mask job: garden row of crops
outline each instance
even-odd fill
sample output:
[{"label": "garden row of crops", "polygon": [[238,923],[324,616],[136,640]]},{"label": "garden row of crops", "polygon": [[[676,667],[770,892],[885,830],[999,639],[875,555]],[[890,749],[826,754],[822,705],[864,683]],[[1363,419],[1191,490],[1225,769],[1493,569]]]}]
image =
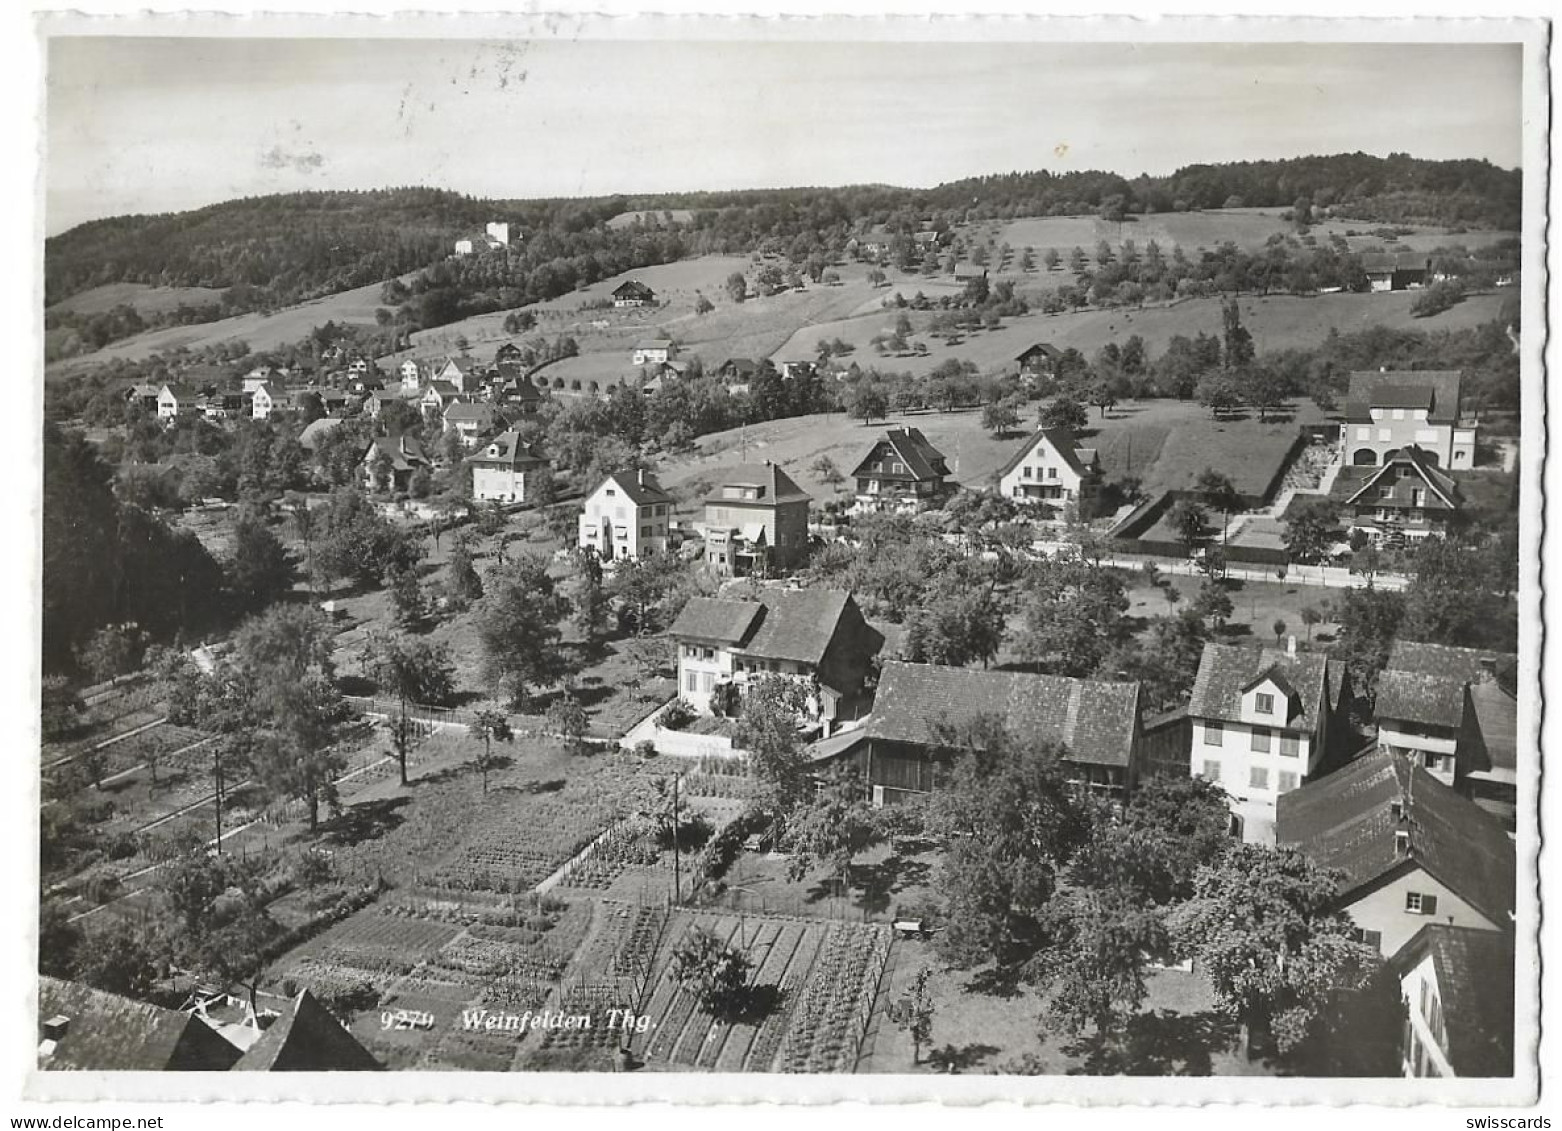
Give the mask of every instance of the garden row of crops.
[{"label": "garden row of crops", "polygon": [[890,930],[883,925],[855,924],[832,924],[808,979],[807,988],[795,1012],[782,1049],[780,1067],[785,1072],[852,1072],[867,1032],[890,947]]}]

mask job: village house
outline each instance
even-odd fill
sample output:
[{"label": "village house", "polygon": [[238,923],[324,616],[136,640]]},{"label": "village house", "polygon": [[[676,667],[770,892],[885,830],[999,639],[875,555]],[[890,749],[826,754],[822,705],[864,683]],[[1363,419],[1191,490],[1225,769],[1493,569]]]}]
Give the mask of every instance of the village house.
[{"label": "village house", "polygon": [[1015,357],[1021,376],[1049,379],[1056,376],[1057,364],[1063,353],[1054,346],[1047,343],[1038,343],[1029,346]]},{"label": "village house", "polygon": [[505,342],[496,349],[493,360],[493,364],[495,368],[509,364],[521,365],[524,357],[524,351],[513,342]]},{"label": "village house", "polygon": [[286,373],[275,366],[269,365],[258,365],[243,376],[241,384],[241,389],[244,394],[251,395],[266,384],[281,385],[286,382]]},{"label": "village house", "polygon": [[345,393],[362,396],[372,392],[383,390],[385,386],[384,380],[378,376],[370,375],[363,375],[350,378],[345,383]]},{"label": "village house", "polygon": [[1076,520],[1087,521],[1096,516],[1102,474],[1096,448],[1080,446],[1072,431],[1061,428],[1037,430],[998,473],[1000,495],[1021,502],[1042,504],[1053,517],[1064,517],[1071,507]]},{"label": "village house", "polygon": [[159,399],[162,386],[156,383],[146,382],[137,382],[126,387],[123,394],[125,401],[149,412],[157,412]]},{"label": "village house", "polygon": [[933,790],[953,759],[980,741],[975,724],[997,722],[1023,743],[1058,743],[1075,780],[1107,795],[1121,797],[1132,789],[1141,764],[1140,684],[892,661],[884,662],[871,715],[853,740],[843,733],[833,745],[815,750],[818,763],[848,762],[863,777],[875,806],[898,804]]},{"label": "village house", "polygon": [[170,420],[181,415],[198,411],[201,394],[199,390],[182,383],[167,383],[162,385],[158,395],[157,410],[160,419]]},{"label": "village house", "polygon": [[264,383],[255,388],[251,401],[251,415],[253,419],[261,420],[268,419],[273,411],[283,406],[286,394],[280,387],[268,383]]},{"label": "village house", "polygon": [[1344,507],[1350,518],[1350,529],[1361,531],[1374,541],[1395,547],[1431,536],[1445,536],[1460,517],[1463,500],[1455,479],[1437,467],[1434,457],[1413,445],[1385,454],[1382,464],[1356,486],[1353,481],[1340,489],[1346,495]]},{"label": "village house", "polygon": [[628,280],[614,289],[612,295],[614,308],[637,308],[653,305],[655,301],[655,293],[650,287],[636,280]]},{"label": "village house", "polygon": [[721,576],[767,575],[774,571],[788,571],[804,563],[808,554],[808,513],[812,498],[777,465],[767,460],[763,465],[744,465],[723,474],[704,504],[705,559]]},{"label": "village house", "polygon": [[944,458],[918,428],[889,428],[850,473],[856,484],[854,509],[910,512],[925,509],[941,501],[950,489],[948,468]]},{"label": "village house", "polygon": [[402,391],[410,393],[422,387],[423,373],[419,364],[416,360],[409,358],[401,362],[397,370],[400,379]]},{"label": "village house", "polygon": [[437,412],[442,415],[446,408],[450,405],[464,399],[458,387],[446,380],[437,379],[430,382],[423,392],[418,403],[421,410]]},{"label": "village house", "polygon": [[818,372],[818,364],[811,360],[791,360],[782,362],[779,366],[779,372],[782,379],[786,381],[802,380],[815,377]]},{"label": "village house", "polygon": [[1403,371],[1381,370],[1352,372],[1343,408],[1346,462],[1355,466],[1377,466],[1392,453],[1413,445],[1421,449],[1437,467],[1458,470],[1474,467],[1477,432],[1476,422],[1461,417],[1461,375],[1459,371]]},{"label": "village house", "polygon": [[1513,841],[1497,820],[1406,758],[1375,748],[1320,778],[1278,798],[1275,843],[1302,852],[1321,867],[1342,872],[1338,904],[1354,921],[1364,940],[1391,957],[1428,921],[1509,934],[1513,928],[1515,861]]},{"label": "village house", "polygon": [[1431,261],[1429,257],[1412,253],[1379,253],[1362,256],[1362,267],[1367,279],[1369,292],[1386,292],[1420,288],[1425,286],[1431,270]]},{"label": "village house", "polygon": [[516,413],[529,415],[538,412],[543,400],[543,395],[536,385],[514,366],[501,366],[501,374],[486,388],[494,403],[504,406],[507,416]]},{"label": "village house", "polygon": [[454,244],[454,251],[457,256],[468,256],[481,251],[494,251],[507,249],[511,242],[510,226],[508,222],[489,222],[482,233],[476,233],[457,239]]},{"label": "village house", "polygon": [[669,362],[676,353],[676,344],[670,339],[648,339],[635,343],[632,354],[632,365],[658,364]]},{"label": "village house", "polygon": [[245,415],[246,399],[243,394],[235,392],[214,392],[200,398],[200,409],[204,418],[216,422],[236,420]]},{"label": "village house", "polygon": [[1413,758],[1431,775],[1469,797],[1502,821],[1512,824],[1516,807],[1517,751],[1516,656],[1442,645],[1396,641],[1384,671],[1379,674],[1374,711],[1378,727],[1378,746],[1385,751]]},{"label": "village house", "polygon": [[454,432],[458,434],[464,447],[471,448],[477,445],[482,439],[508,427],[509,422],[491,403],[455,401],[446,408],[442,417],[443,432]]},{"label": "village house", "polygon": [[456,391],[463,394],[476,392],[485,373],[485,367],[474,358],[468,356],[446,357],[442,366],[436,372],[432,384],[447,382],[454,387]]},{"label": "village house", "polygon": [[729,357],[715,370],[715,374],[731,395],[749,392],[753,381],[760,371],[760,363],[751,358],[743,357]]},{"label": "village house", "polygon": [[883,636],[868,625],[852,596],[842,590],[765,590],[756,601],[696,597],[690,600],[667,633],[677,649],[679,693],[701,714],[741,715],[742,698],[751,682],[769,674],[784,675],[806,683],[810,697],[807,715],[826,735],[860,709],[869,667],[883,645]]},{"label": "village house", "polygon": [[673,500],[647,471],[625,471],[612,473],[587,496],[580,516],[577,546],[594,551],[604,560],[644,557],[667,552]]},{"label": "village house", "polygon": [[420,469],[430,469],[431,463],[416,437],[401,435],[375,437],[369,445],[361,462],[366,490],[406,491],[415,472]]},{"label": "village house", "polygon": [[227,1071],[237,1064],[242,1052],[206,1023],[191,1014],[112,994],[78,982],[66,981],[45,975],[38,980],[39,1042],[37,1048],[37,1067],[44,1071]]},{"label": "village house", "polygon": [[951,269],[955,283],[966,283],[987,279],[988,275],[987,269],[968,262],[956,262]]},{"label": "village house", "polygon": [[1345,667],[1318,653],[1296,652],[1293,637],[1285,650],[1206,643],[1187,708],[1191,726],[1190,774],[1221,786],[1229,797],[1234,815],[1246,841],[1272,844],[1277,800],[1293,791],[1321,769],[1328,754],[1348,741],[1348,676]]},{"label": "village house", "polygon": [[1400,1048],[1403,1074],[1409,1078],[1447,1077],[1505,1077],[1513,1075],[1515,954],[1512,940],[1499,932],[1427,922],[1391,959],[1390,969],[1398,978],[1406,1014]]},{"label": "village house", "polygon": [[529,501],[533,496],[540,478],[549,473],[546,461],[524,443],[517,431],[508,430],[495,437],[467,460],[472,472],[472,496],[475,500],[520,503]]}]

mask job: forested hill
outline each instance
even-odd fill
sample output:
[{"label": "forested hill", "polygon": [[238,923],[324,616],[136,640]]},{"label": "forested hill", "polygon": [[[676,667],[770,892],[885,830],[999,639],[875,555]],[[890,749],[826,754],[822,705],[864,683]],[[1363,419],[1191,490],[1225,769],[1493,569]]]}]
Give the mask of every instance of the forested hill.
[{"label": "forested hill", "polygon": [[[427,266],[449,254],[453,241],[493,220],[508,220],[525,234],[528,267],[550,267],[588,277],[607,267],[580,258],[597,255],[623,267],[658,261],[670,254],[755,250],[766,241],[806,242],[805,254],[840,246],[848,232],[870,223],[906,224],[930,216],[947,223],[1028,215],[1119,214],[1230,207],[1293,206],[1300,199],[1362,221],[1519,228],[1522,173],[1474,160],[1432,162],[1397,154],[1384,158],[1359,153],[1275,161],[1187,166],[1167,176],[1129,179],[1106,171],[1010,173],[955,181],[926,190],[879,185],[624,196],[576,200],[495,201],[424,188],[294,194],[242,199],[179,214],[125,217],[87,223],[46,242],[46,295],[50,304],[98,284],[123,282],[227,288],[226,310],[265,309],[384,280]],[[644,247],[645,233],[600,231],[607,218],[629,210],[692,209],[693,221],[680,240]],[[554,286],[518,286],[518,302],[555,292]]]}]

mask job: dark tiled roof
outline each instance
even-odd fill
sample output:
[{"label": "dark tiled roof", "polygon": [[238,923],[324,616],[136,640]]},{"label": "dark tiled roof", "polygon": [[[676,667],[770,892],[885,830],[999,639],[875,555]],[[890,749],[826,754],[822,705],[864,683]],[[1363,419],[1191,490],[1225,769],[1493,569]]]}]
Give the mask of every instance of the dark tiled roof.
[{"label": "dark tiled roof", "polygon": [[1206,643],[1188,707],[1190,715],[1197,718],[1237,722],[1241,720],[1242,694],[1267,672],[1279,677],[1295,691],[1299,699],[1298,712],[1287,724],[1307,731],[1315,728],[1327,699],[1327,658],[1319,654],[1302,652],[1292,656],[1276,649],[1260,649]]},{"label": "dark tiled roof", "polygon": [[[1276,842],[1300,850],[1324,867],[1338,869],[1347,877],[1341,894],[1346,896],[1403,865],[1408,858],[1502,929],[1509,925],[1515,897],[1514,845],[1496,819],[1413,763],[1378,748],[1315,781],[1282,795],[1277,802]],[[1401,855],[1396,846],[1396,830],[1409,831],[1409,856]],[[1391,807],[1398,802],[1404,819],[1396,820]]]},{"label": "dark tiled roof", "polygon": [[1028,347],[1015,356],[1015,360],[1022,362],[1027,358],[1038,353],[1052,360],[1058,359],[1061,355],[1061,351],[1049,343],[1037,343]]},{"label": "dark tiled roof", "polygon": [[1394,390],[1409,388],[1430,389],[1434,398],[1428,418],[1430,423],[1452,423],[1458,419],[1462,375],[1460,371],[1413,370],[1392,370],[1388,371],[1356,371],[1351,373],[1346,399],[1346,416],[1351,419],[1360,419],[1370,407],[1397,407],[1381,400],[1380,396],[1396,397],[1404,395]]},{"label": "dark tiled roof", "polygon": [[164,388],[179,401],[192,400],[198,398],[199,392],[194,386],[180,382],[166,382],[159,388],[159,397]]},{"label": "dark tiled roof", "polygon": [[612,293],[615,296],[651,297],[654,293],[651,288],[638,280],[628,280],[616,287]]},{"label": "dark tiled roof", "polygon": [[1374,714],[1380,719],[1403,721],[1457,729],[1462,723],[1464,703],[1464,681],[1439,676],[1388,669],[1379,674]]},{"label": "dark tiled roof", "polygon": [[420,466],[426,466],[429,461],[416,437],[402,436],[382,436],[374,438],[365,454],[365,462],[374,459],[379,452],[389,457],[395,470],[410,470]]},{"label": "dark tiled roof", "polygon": [[[762,464],[742,464],[718,473],[715,479],[717,488],[704,500],[708,504],[733,505],[769,505],[792,502],[812,502],[812,497],[798,485],[775,463],[768,461]],[[759,487],[764,491],[758,500],[730,499],[722,497],[722,488],[730,486]]]},{"label": "dark tiled roof", "polygon": [[1507,933],[1432,923],[1421,928],[1393,958],[1394,966],[1402,975],[1429,953],[1435,974],[1447,1043],[1445,1052],[1456,1074],[1462,1077],[1492,1077],[1513,1075],[1515,953],[1513,938]]},{"label": "dark tiled roof", "polygon": [[1043,428],[1031,435],[996,474],[1000,480],[1017,466],[1045,439],[1075,473],[1083,477],[1089,476],[1096,457],[1096,449],[1080,447],[1073,432],[1065,428]]},{"label": "dark tiled roof", "polygon": [[1021,739],[1050,741],[1065,745],[1074,761],[1121,767],[1129,764],[1138,717],[1139,684],[1117,683],[1024,673],[1001,672],[892,661],[884,663],[872,713],[865,729],[871,738],[923,746],[939,746],[941,726],[959,726],[981,716],[997,717]]},{"label": "dark tiled roof", "polygon": [[474,464],[498,465],[510,468],[521,468],[539,465],[545,462],[537,453],[523,442],[517,432],[509,430],[493,438],[467,461]]},{"label": "dark tiled roof", "polygon": [[1469,703],[1484,747],[1489,765],[1479,769],[1513,772],[1517,767],[1517,707],[1515,697],[1493,680],[1480,680],[1470,684],[1468,688]]},{"label": "dark tiled roof", "polygon": [[240,1059],[240,1051],[195,1016],[105,992],[83,984],[42,976],[39,982],[39,1023],[58,1016],[70,1019],[64,1036],[47,1055],[40,1050],[39,1068],[46,1070],[128,1071],[225,1071]]},{"label": "dark tiled roof", "polygon": [[427,391],[433,391],[444,397],[451,397],[458,396],[460,391],[453,382],[441,379],[429,381]]},{"label": "dark tiled roof", "polygon": [[481,424],[491,424],[500,419],[500,415],[492,405],[485,403],[473,403],[459,401],[450,405],[443,414],[444,420],[454,422],[469,421]]},{"label": "dark tiled roof", "polygon": [[691,639],[735,646],[746,637],[763,610],[763,606],[752,602],[703,597],[694,597],[686,604],[669,630],[669,635],[677,639]]},{"label": "dark tiled roof", "polygon": [[1434,400],[1434,391],[1429,385],[1386,385],[1377,389],[1372,398],[1370,407],[1423,409],[1431,410]]},{"label": "dark tiled roof", "polygon": [[1444,645],[1396,640],[1391,649],[1387,665],[1391,669],[1442,676],[1462,681],[1478,680],[1486,672],[1488,664],[1495,663],[1506,657],[1502,653]]},{"label": "dark tiled roof", "polygon": [[1363,270],[1372,273],[1413,270],[1426,271],[1430,257],[1423,253],[1410,252],[1400,253],[1388,253],[1370,253],[1363,255],[1361,259]]},{"label": "dark tiled roof", "polygon": [[864,469],[882,444],[888,444],[900,460],[905,464],[912,479],[917,481],[942,479],[947,473],[943,456],[917,428],[888,429],[885,434],[859,462],[852,475],[865,475]]},{"label": "dark tiled roof", "polygon": [[446,358],[446,365],[453,367],[463,375],[480,374],[485,367],[478,359],[471,357],[451,356]]},{"label": "dark tiled roof", "polygon": [[766,612],[751,636],[742,646],[743,652],[760,658],[818,664],[834,639],[851,599],[850,594],[839,590],[810,589],[806,590],[775,590],[763,592],[760,598]]},{"label": "dark tiled roof", "polygon": [[375,1071],[384,1067],[305,989],[281,1018],[277,1019],[243,1055],[233,1067],[234,1071]]},{"label": "dark tiled roof", "polygon": [[[1417,480],[1429,490],[1420,506],[1428,509],[1443,510],[1457,510],[1462,499],[1454,480],[1435,466],[1425,451],[1415,444],[1387,453],[1381,467],[1368,476],[1358,489],[1349,496],[1347,503],[1378,506],[1389,505],[1416,506],[1411,491]],[[1384,496],[1380,489],[1387,480],[1391,494]],[[1407,467],[1416,473],[1410,477],[1399,473]]]},{"label": "dark tiled roof", "polygon": [[728,359],[718,368],[718,372],[741,377],[752,376],[758,372],[759,366],[754,359],[743,357],[733,357]]},{"label": "dark tiled roof", "polygon": [[597,489],[611,481],[635,506],[673,503],[672,497],[665,492],[651,473],[628,470],[611,473]]},{"label": "dark tiled roof", "polygon": [[672,339],[647,339],[636,342],[634,348],[637,350],[660,350],[669,349],[673,344]]}]

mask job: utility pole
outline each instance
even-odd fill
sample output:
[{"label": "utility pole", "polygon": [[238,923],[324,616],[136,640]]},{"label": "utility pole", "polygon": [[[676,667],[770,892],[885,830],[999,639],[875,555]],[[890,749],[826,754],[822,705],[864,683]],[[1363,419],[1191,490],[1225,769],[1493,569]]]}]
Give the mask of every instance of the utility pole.
[{"label": "utility pole", "polygon": [[674,872],[675,879],[674,888],[674,905],[681,905],[681,853],[679,819],[679,786],[681,775],[675,774],[673,780],[673,822]]},{"label": "utility pole", "polygon": [[214,747],[214,770],[215,792],[214,800],[216,812],[216,849],[219,857],[222,853],[222,793],[223,789],[221,755],[221,741],[220,738]]}]

